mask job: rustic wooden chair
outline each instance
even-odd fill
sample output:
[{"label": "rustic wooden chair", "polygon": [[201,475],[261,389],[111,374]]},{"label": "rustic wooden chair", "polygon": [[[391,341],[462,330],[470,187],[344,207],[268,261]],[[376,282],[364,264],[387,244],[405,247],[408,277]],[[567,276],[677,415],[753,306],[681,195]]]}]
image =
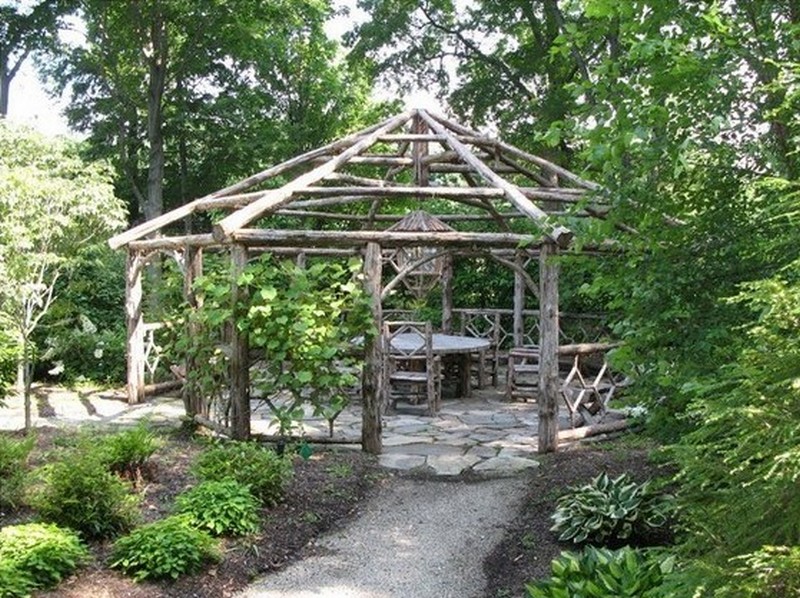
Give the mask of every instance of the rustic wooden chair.
[{"label": "rustic wooden chair", "polygon": [[538,394],[540,369],[539,368],[540,354],[539,347],[534,345],[515,347],[509,350],[508,357],[507,384],[506,393],[509,401],[518,400],[524,401],[537,399]]},{"label": "rustic wooden chair", "polygon": [[483,350],[473,355],[470,361],[471,376],[475,375],[477,388],[483,389],[488,386],[490,377],[492,386],[496,387],[498,383],[499,363],[499,349],[501,330],[500,314],[476,310],[474,311],[463,311],[461,317],[460,334],[488,340],[490,344],[489,348]]},{"label": "rustic wooden chair", "polygon": [[394,410],[400,400],[415,405],[426,402],[429,414],[433,415],[439,411],[441,392],[441,365],[439,357],[432,355],[432,327],[430,322],[397,322],[385,321],[382,332],[385,371],[384,384],[384,405]]}]

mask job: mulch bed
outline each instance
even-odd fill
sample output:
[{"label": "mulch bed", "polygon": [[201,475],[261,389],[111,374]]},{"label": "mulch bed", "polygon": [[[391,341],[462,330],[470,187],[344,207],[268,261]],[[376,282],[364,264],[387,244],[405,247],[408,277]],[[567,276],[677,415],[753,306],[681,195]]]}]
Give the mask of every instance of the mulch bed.
[{"label": "mulch bed", "polygon": [[[243,538],[223,540],[223,559],[201,574],[183,577],[174,582],[138,583],[105,566],[111,551],[111,542],[93,542],[89,544],[93,560],[53,590],[35,595],[50,598],[190,598],[224,598],[242,590],[258,575],[280,569],[303,556],[307,545],[320,534],[343,525],[357,514],[373,487],[385,478],[375,463],[375,459],[357,450],[346,449],[318,450],[307,460],[296,457],[294,475],[282,504],[264,510],[261,533]],[[172,437],[154,456],[150,479],[142,484],[142,512],[145,523],[170,515],[175,496],[197,482],[188,471],[193,458],[201,449],[196,441]],[[19,511],[0,515],[0,526],[21,522],[31,517],[31,512]],[[54,450],[54,432],[45,429],[39,432],[38,451]],[[41,453],[33,455],[34,464],[41,464],[43,460]]]},{"label": "mulch bed", "polygon": [[[522,509],[516,519],[507,525],[505,537],[484,562],[484,569],[488,582],[485,598],[517,598],[525,595],[525,584],[534,580],[547,578],[551,575],[550,564],[564,550],[576,550],[573,544],[559,543],[555,534],[549,531],[552,524],[550,517],[555,509],[557,499],[568,491],[568,487],[585,484],[605,470],[611,478],[627,472],[637,482],[665,475],[663,468],[648,459],[649,451],[642,449],[625,448],[613,444],[606,448],[595,448],[578,446],[570,450],[542,457],[541,466],[531,474],[528,492]],[[659,543],[665,540],[661,537]]]}]

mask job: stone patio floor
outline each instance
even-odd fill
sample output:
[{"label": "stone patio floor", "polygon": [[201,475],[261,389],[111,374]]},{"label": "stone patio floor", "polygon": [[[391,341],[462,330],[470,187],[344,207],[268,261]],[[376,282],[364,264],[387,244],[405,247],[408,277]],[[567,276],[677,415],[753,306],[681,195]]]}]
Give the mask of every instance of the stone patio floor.
[{"label": "stone patio floor", "polygon": [[[467,472],[492,475],[507,475],[537,466],[537,407],[535,403],[507,402],[501,389],[476,391],[471,399],[443,400],[441,411],[434,417],[410,410],[383,417],[383,453],[380,457],[380,464],[388,469],[424,472],[442,476],[451,476]],[[151,397],[145,404],[128,406],[122,391],[77,391],[54,387],[36,387],[33,409],[33,426],[66,426],[90,424],[113,426],[129,426],[145,418],[154,425],[177,425],[184,413],[182,401],[176,396]],[[334,438],[350,441],[344,445],[358,450],[361,433],[361,407],[354,403],[337,417],[334,428]],[[8,398],[6,408],[0,409],[0,429],[21,429],[24,424],[22,398]],[[256,433],[275,434],[266,405],[254,399],[251,430]],[[311,438],[328,436],[328,424],[326,419],[308,414],[303,426],[303,433]],[[562,413],[561,428],[568,427],[568,418]]]}]

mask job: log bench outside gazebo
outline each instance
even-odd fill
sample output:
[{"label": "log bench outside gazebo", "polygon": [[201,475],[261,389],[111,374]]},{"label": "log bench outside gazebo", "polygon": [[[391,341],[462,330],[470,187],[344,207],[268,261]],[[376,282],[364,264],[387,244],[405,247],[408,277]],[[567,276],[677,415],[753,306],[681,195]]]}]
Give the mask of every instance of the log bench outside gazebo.
[{"label": "log bench outside gazebo", "polygon": [[[400,282],[411,281],[437,259],[436,279],[442,284],[442,330],[453,329],[452,256],[481,256],[514,271],[513,307],[509,311],[513,345],[537,344],[539,349],[538,410],[539,452],[556,451],[558,430],[559,380],[559,254],[570,247],[575,233],[565,224],[570,218],[603,217],[609,212],[600,187],[545,159],[421,109],[412,109],[324,146],[271,167],[230,186],[197,199],[109,239],[110,247],[126,249],[127,387],[129,403],[144,401],[146,350],[142,282],[144,265],[162,252],[182,254],[185,299],[194,305],[193,282],[202,273],[204,252],[226,252],[230,255],[232,293],[242,292],[236,282],[251,256],[267,252],[278,255],[320,257],[362,256],[364,289],[372,298],[372,318],[378,331],[383,320],[382,298]],[[362,386],[362,449],[376,454],[381,452],[382,355],[379,338],[366,337]],[[248,342],[235,325],[229,327],[231,435],[239,440],[250,437]],[[410,215],[398,212],[397,200],[417,202],[422,219],[430,215],[439,225],[411,229],[398,225]],[[212,210],[228,214],[207,230],[185,235],[183,221]],[[538,295],[538,338],[531,339],[525,325],[525,293]],[[315,223],[312,227],[280,228],[280,216]],[[202,398],[188,396],[187,415],[194,416]],[[539,281],[533,280],[526,265],[538,262]],[[600,253],[603,247],[583,245],[581,252]],[[463,224],[481,223],[483,232],[468,230]],[[185,363],[187,372],[202,365]],[[277,177],[289,182],[275,188]]]}]

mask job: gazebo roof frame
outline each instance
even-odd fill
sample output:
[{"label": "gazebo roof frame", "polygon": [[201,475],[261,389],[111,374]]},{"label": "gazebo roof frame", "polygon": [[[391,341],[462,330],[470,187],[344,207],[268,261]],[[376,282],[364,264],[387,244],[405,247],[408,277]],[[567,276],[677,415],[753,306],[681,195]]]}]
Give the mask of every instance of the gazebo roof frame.
[{"label": "gazebo roof frame", "polygon": [[[541,384],[539,451],[555,450],[557,439],[558,264],[549,258],[570,245],[574,235],[563,219],[564,215],[603,218],[610,210],[601,187],[547,160],[422,109],[411,109],[329,144],[283,162],[112,237],[109,246],[127,249],[126,310],[128,325],[128,392],[131,403],[143,399],[143,331],[141,269],[150,254],[163,250],[184,252],[186,297],[192,302],[191,282],[202,268],[202,251],[230,249],[235,273],[243,268],[251,251],[304,252],[333,256],[358,251],[364,254],[365,286],[375,299],[373,318],[380,324],[381,248],[421,246],[487,254],[515,268],[515,311],[521,312],[525,287],[532,284],[520,265],[521,255],[539,256]],[[367,342],[366,351],[362,445],[366,451],[380,452],[380,347]],[[232,434],[238,437],[249,436],[248,366],[246,343],[233,325],[231,370]],[[452,226],[454,230],[390,230],[403,215],[384,210],[395,200],[409,198],[422,202],[440,199],[435,217]],[[169,226],[210,209],[228,212],[210,231],[194,234],[169,235]],[[286,215],[321,222],[340,221],[340,230],[254,226],[257,220]],[[538,235],[515,233],[510,224],[515,218],[531,221],[539,231]],[[456,230],[457,223],[483,221],[491,231]],[[381,179],[363,174],[369,167],[386,169]],[[292,177],[284,185],[263,189],[281,175]],[[583,252],[602,252],[603,246],[583,247]],[[349,210],[367,203],[368,210]],[[386,154],[386,147],[397,149]]]}]

